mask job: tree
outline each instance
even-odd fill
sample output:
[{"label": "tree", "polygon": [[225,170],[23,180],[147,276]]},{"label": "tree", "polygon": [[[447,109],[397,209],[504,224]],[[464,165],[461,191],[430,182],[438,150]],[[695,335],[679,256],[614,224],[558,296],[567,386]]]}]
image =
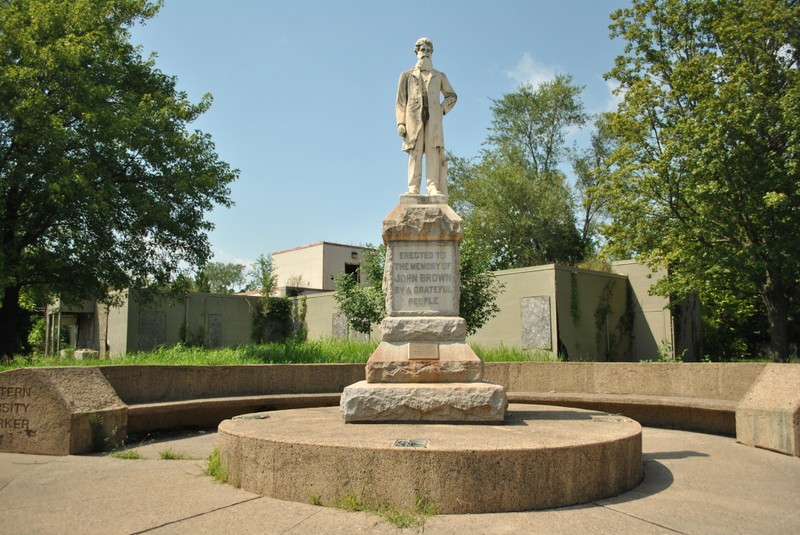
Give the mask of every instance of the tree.
[{"label": "tree", "polygon": [[498,100],[493,100],[492,110],[493,116],[488,143],[501,151],[510,150],[515,153],[521,153],[529,168],[538,175],[546,176],[556,171],[567,150],[565,141],[568,128],[583,125],[587,119],[580,96],[583,88],[573,85],[571,75],[558,75],[552,80],[543,82],[536,88],[527,83],[521,84],[516,91],[506,94]]},{"label": "tree", "polygon": [[235,263],[209,262],[200,270],[195,279],[197,291],[228,294],[243,290],[248,287],[246,265]]},{"label": "tree", "polygon": [[577,153],[572,156],[572,165],[576,178],[576,188],[580,195],[581,203],[581,218],[579,224],[581,239],[583,249],[587,255],[595,255],[598,249],[596,241],[598,236],[600,223],[607,217],[606,201],[593,193],[596,188],[612,171],[608,161],[614,147],[614,142],[607,129],[604,118],[601,116],[596,119],[595,130],[591,135],[589,147]]},{"label": "tree", "polygon": [[567,153],[565,138],[568,128],[584,124],[586,117],[580,97],[581,88],[573,85],[570,75],[561,75],[535,89],[528,83],[492,102],[493,119],[486,145],[477,162],[449,155],[451,183],[450,193],[453,205],[465,220],[465,234],[476,248],[489,259],[491,269],[507,269],[556,262],[574,264],[584,257],[583,245],[576,224],[573,196],[565,175],[557,167]]},{"label": "tree", "polygon": [[455,209],[461,214],[465,222],[465,237],[480,254],[488,259],[490,269],[496,270],[523,267],[555,262],[573,264],[583,258],[581,238],[577,230],[571,195],[563,174],[556,171],[546,177],[532,176],[522,161],[491,151],[484,151],[481,161],[475,164],[458,164],[450,174],[457,178],[450,191]]},{"label": "tree", "polygon": [[[336,291],[334,295],[340,310],[346,317],[351,328],[365,334],[369,334],[373,325],[380,323],[386,315],[386,304],[383,286],[384,263],[386,251],[385,244],[375,248],[368,244],[363,253],[360,270],[366,281],[366,286],[360,285],[351,274],[343,273],[336,277]],[[460,260],[461,294],[459,314],[467,323],[467,335],[473,334],[498,312],[499,308],[495,303],[496,297],[502,286],[488,269],[488,259],[480,254],[476,248],[465,241],[460,248]]]},{"label": "tree", "polygon": [[356,331],[365,334],[370,334],[372,325],[380,323],[385,315],[385,296],[382,289],[384,262],[386,247],[382,245],[376,248],[368,244],[366,248],[362,250],[362,262],[358,269],[365,279],[366,285],[360,284],[352,274],[343,272],[335,278],[336,291],[334,297],[340,310],[347,319],[349,326]]},{"label": "tree", "polygon": [[228,185],[239,174],[217,158],[210,135],[186,128],[212,104],[208,94],[195,105],[176,86],[176,80],[156,69],[152,59],[143,60],[139,50],[130,43],[129,27],[155,16],[161,4],[142,0],[7,0],[0,2],[0,234],[0,355],[8,358],[25,348],[26,317],[19,304],[20,294],[33,288],[68,302],[105,298],[109,288],[168,286],[183,267],[204,265],[210,254],[207,232],[214,226],[203,216],[216,205],[231,206]]},{"label": "tree", "polygon": [[271,255],[265,255],[261,254],[258,258],[255,263],[251,268],[249,276],[250,280],[247,289],[248,291],[255,290],[260,290],[262,295],[267,297],[271,295],[276,288],[277,282],[277,274],[274,269]]},{"label": "tree", "polygon": [[468,239],[464,239],[460,248],[460,278],[461,286],[460,291],[459,314],[466,322],[468,336],[474,334],[489,320],[499,312],[499,307],[496,302],[497,296],[504,287],[490,270],[489,265],[490,259]]},{"label": "tree", "polygon": [[606,200],[612,221],[606,229],[609,251],[618,255],[636,254],[651,265],[668,268],[670,274],[658,288],[661,294],[685,295],[694,292],[707,302],[733,299],[745,304],[761,299],[768,318],[772,358],[781,362],[788,358],[788,324],[790,315],[797,312],[797,299],[800,292],[800,233],[797,226],[800,201],[800,83],[798,65],[800,8],[795,0],[634,0],[633,5],[612,15],[611,35],[627,40],[624,54],[618,57],[608,77],[619,81],[624,100],[616,112],[607,116],[608,127],[619,143],[611,158],[617,169],[598,186],[598,194]]}]

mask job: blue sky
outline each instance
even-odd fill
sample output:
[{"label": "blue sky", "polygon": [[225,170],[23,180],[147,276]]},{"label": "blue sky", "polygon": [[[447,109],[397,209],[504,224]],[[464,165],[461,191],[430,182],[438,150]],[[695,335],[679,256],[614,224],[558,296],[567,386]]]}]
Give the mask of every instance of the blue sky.
[{"label": "blue sky", "polygon": [[[132,30],[132,41],[142,46],[143,54],[157,53],[156,67],[178,79],[178,87],[195,102],[208,92],[215,98],[212,108],[191,126],[211,134],[220,157],[241,172],[231,191],[235,206],[208,214],[216,227],[210,235],[215,261],[249,263],[262,254],[322,241],[360,245],[381,242],[381,223],[406,189],[406,161],[395,126],[394,104],[399,74],[414,65],[413,45],[417,38],[427,35],[434,43],[433,65],[446,74],[458,95],[458,103],[444,121],[446,149],[463,158],[478,155],[491,121],[490,101],[514,90],[522,81],[540,82],[562,72],[572,74],[576,83],[585,87],[582,97],[588,113],[610,110],[615,100],[604,77],[624,43],[609,40],[609,14],[631,2],[620,0],[560,0],[430,1],[416,4],[373,0],[305,0],[278,2],[263,0],[167,0],[157,17]],[[586,144],[587,130],[571,134],[569,143]]]}]

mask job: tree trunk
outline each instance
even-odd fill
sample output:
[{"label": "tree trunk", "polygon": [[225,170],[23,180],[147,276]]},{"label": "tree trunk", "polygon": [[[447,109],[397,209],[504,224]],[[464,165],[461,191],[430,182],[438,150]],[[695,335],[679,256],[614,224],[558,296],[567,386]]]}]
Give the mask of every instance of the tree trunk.
[{"label": "tree trunk", "polygon": [[788,362],[789,349],[788,330],[788,318],[790,307],[790,299],[784,290],[784,286],[780,281],[768,275],[767,283],[762,289],[762,298],[766,306],[770,335],[770,356],[774,362]]},{"label": "tree trunk", "polygon": [[28,351],[27,337],[29,329],[29,314],[21,308],[19,302],[20,288],[15,286],[3,288],[2,306],[0,308],[0,360],[11,360],[14,356]]}]

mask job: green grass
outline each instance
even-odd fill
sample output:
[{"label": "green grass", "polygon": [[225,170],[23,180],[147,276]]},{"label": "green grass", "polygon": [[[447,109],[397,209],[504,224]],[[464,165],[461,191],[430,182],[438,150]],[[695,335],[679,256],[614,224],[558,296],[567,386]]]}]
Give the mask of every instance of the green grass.
[{"label": "green grass", "polygon": [[111,456],[119,459],[130,460],[140,460],[144,458],[138,450],[134,449],[122,449],[124,450],[112,452]]},{"label": "green grass", "polygon": [[[361,342],[350,340],[331,340],[304,342],[249,344],[233,348],[211,349],[179,345],[161,348],[153,351],[132,353],[125,356],[111,359],[75,361],[71,359],[39,356],[15,358],[11,363],[0,366],[0,371],[24,367],[62,366],[125,365],[207,365],[343,363],[366,363],[379,342]],[[542,351],[530,351],[511,347],[485,348],[474,346],[474,351],[487,362],[526,361],[549,361],[549,353]]]},{"label": "green grass", "polygon": [[207,459],[205,474],[212,477],[217,481],[221,483],[228,483],[238,488],[240,487],[240,481],[238,477],[231,479],[226,466],[221,457],[218,446],[217,445]]},{"label": "green grass", "polygon": [[426,496],[417,496],[414,509],[400,509],[384,503],[372,504],[358,496],[354,491],[350,490],[337,500],[336,507],[350,512],[359,511],[371,513],[379,516],[396,527],[401,529],[411,527],[417,527],[423,525],[429,516],[437,514],[437,505]]},{"label": "green grass", "polygon": [[298,342],[251,344],[231,348],[213,349],[180,345],[160,348],[152,351],[133,353],[109,359],[80,361],[37,355],[30,357],[18,356],[10,363],[0,364],[0,371],[25,367],[62,366],[131,365],[228,365],[251,364],[334,363],[365,363],[376,347],[378,342],[365,343],[348,340],[320,340],[309,342]]},{"label": "green grass", "polygon": [[546,362],[550,361],[550,352],[543,350],[528,350],[516,347],[509,347],[503,346],[491,348],[487,348],[477,345],[473,345],[472,348],[485,362],[527,362],[531,361],[540,362]]},{"label": "green grass", "polygon": [[191,460],[195,458],[186,453],[173,450],[171,447],[167,449],[159,452],[160,459],[165,460]]}]

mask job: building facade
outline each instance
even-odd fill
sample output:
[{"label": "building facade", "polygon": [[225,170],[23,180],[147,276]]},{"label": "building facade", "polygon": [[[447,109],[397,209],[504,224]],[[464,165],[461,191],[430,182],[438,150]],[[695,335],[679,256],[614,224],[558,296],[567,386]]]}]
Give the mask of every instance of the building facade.
[{"label": "building facade", "polygon": [[308,295],[321,292],[335,291],[334,278],[344,272],[353,276],[360,280],[359,269],[363,247],[325,242],[317,243],[272,253],[272,264],[277,280],[276,287],[279,295]]}]

